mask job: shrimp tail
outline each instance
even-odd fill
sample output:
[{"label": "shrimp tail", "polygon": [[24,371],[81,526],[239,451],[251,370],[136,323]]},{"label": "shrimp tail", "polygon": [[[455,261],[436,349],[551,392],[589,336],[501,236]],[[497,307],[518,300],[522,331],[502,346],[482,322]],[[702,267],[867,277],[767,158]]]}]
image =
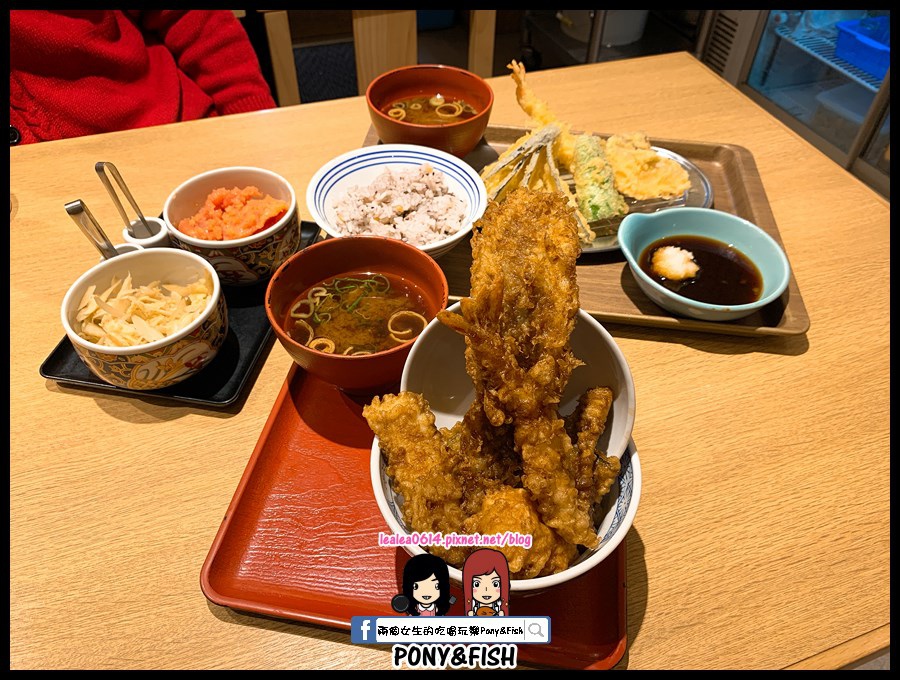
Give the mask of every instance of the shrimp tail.
[{"label": "shrimp tail", "polygon": [[526,71],[524,65],[513,59],[506,67],[512,71],[511,76],[516,84],[516,98],[519,105],[527,115],[533,119],[540,126],[555,124],[559,126],[561,131],[559,136],[553,145],[554,156],[559,164],[571,171],[573,167],[574,159],[575,137],[570,133],[568,124],[559,120],[544,101],[538,98],[526,83]]}]

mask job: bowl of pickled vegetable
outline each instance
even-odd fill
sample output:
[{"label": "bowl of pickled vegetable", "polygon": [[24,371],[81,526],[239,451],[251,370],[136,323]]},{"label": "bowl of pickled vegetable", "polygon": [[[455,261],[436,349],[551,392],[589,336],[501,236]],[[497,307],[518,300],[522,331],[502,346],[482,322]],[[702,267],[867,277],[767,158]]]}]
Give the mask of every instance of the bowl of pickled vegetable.
[{"label": "bowl of pickled vegetable", "polygon": [[196,374],[209,365],[223,344],[228,330],[227,308],[220,281],[212,265],[198,254],[171,248],[151,248],[123,254],[101,262],[85,272],[71,286],[64,297],[61,308],[61,322],[76,353],[93,374],[108,384],[132,390],[156,390],[180,383]]},{"label": "bowl of pickled vegetable", "polygon": [[225,285],[234,286],[251,285],[268,279],[277,268],[301,246],[301,237],[295,192],[291,184],[281,175],[266,169],[247,166],[233,166],[210,170],[189,178],[172,191],[164,205],[163,216],[172,245],[199,255],[210,262]]}]

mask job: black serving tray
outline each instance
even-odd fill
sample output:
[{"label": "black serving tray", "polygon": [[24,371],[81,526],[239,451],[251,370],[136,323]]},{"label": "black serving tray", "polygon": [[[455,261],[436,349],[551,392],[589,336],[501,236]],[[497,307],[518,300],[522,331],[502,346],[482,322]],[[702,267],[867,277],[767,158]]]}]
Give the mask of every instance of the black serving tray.
[{"label": "black serving tray", "polygon": [[[68,386],[146,397],[152,397],[212,407],[225,407],[237,401],[255,371],[256,364],[271,344],[273,332],[265,312],[264,299],[268,280],[249,286],[223,286],[227,307],[229,329],[223,344],[213,361],[196,375],[170,387],[157,390],[133,390],[108,384],[94,375],[76,353],[68,337],[64,337],[40,366],[40,376]],[[307,244],[316,238],[319,229],[315,223],[301,221],[301,244]]]}]

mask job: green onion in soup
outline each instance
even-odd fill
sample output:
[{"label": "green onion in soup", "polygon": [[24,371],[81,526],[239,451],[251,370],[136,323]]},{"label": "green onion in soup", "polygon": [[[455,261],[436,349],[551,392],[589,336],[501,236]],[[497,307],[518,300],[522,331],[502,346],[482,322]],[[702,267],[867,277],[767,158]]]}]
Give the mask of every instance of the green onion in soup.
[{"label": "green onion in soup", "polygon": [[430,320],[423,295],[412,283],[396,275],[368,272],[355,272],[318,283],[299,296],[290,307],[284,326],[289,336],[299,343],[321,352],[358,356],[384,351],[408,342],[418,336]]}]

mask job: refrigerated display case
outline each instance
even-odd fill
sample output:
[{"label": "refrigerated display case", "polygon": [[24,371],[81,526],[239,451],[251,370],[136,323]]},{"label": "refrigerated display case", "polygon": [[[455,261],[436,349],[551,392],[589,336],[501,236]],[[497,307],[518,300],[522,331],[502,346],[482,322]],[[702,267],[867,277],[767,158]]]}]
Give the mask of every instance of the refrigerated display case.
[{"label": "refrigerated display case", "polygon": [[704,62],[839,163],[889,198],[890,190],[890,10],[715,10],[698,54]]}]

